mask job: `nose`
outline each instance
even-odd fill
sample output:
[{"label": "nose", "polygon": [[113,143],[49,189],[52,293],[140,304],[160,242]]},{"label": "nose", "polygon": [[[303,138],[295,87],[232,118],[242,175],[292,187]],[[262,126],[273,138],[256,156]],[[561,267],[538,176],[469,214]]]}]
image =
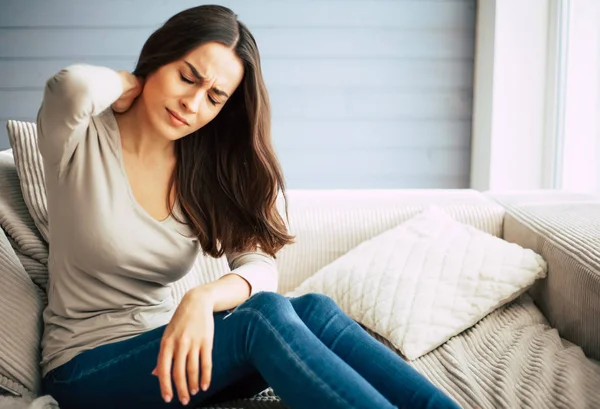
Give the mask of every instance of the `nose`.
[{"label": "nose", "polygon": [[197,114],[199,109],[200,104],[207,92],[203,89],[197,89],[196,91],[189,94],[181,98],[180,102],[182,107],[187,111],[193,114]]}]

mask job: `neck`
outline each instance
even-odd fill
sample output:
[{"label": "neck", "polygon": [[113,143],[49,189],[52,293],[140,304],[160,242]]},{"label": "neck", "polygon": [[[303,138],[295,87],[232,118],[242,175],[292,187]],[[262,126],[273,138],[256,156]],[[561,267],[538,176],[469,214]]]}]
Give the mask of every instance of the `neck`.
[{"label": "neck", "polygon": [[171,156],[174,154],[174,142],[157,133],[151,126],[145,107],[137,99],[130,109],[123,113],[114,113],[116,118],[121,136],[122,146],[124,150],[140,159],[149,159],[158,157]]}]

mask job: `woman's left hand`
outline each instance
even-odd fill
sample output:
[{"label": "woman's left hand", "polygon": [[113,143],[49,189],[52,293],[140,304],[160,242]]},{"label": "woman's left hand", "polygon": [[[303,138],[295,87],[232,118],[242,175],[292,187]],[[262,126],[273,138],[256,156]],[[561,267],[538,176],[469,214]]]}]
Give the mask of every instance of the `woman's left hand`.
[{"label": "woman's left hand", "polygon": [[171,373],[174,381],[179,400],[185,405],[190,401],[190,395],[199,392],[199,362],[202,369],[202,389],[207,390],[211,380],[212,364],[212,351],[214,336],[214,303],[209,293],[198,286],[186,293],[165,330],[161,342],[157,365],[152,374],[158,376],[162,395],[165,402],[170,402],[173,397]]}]

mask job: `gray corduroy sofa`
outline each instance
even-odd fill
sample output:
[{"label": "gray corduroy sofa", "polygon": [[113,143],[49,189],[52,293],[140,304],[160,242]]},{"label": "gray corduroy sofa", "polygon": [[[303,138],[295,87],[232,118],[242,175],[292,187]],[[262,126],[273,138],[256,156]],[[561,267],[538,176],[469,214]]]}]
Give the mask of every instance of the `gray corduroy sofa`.
[{"label": "gray corduroy sofa", "polygon": [[[508,193],[479,192],[470,190],[293,190],[289,194],[290,227],[298,242],[281,250],[278,259],[280,275],[279,292],[283,294],[293,289],[312,274],[363,241],[407,220],[432,204],[440,205],[458,220],[537,252],[548,262],[548,276],[516,300],[496,310],[475,325],[411,364],[466,408],[600,408],[600,249],[600,197],[551,191]],[[15,167],[12,154],[3,151],[0,155],[0,225],[4,239],[0,241],[0,271],[5,276],[16,263],[28,274],[17,279],[3,277],[2,327],[7,319],[7,306],[16,290],[10,286],[25,279],[30,280],[26,288],[34,288],[43,308],[47,249],[40,223],[44,215],[35,213],[43,209],[43,200],[36,206],[26,202],[22,195],[23,188],[37,190],[35,197],[44,197],[40,175]],[[18,371],[12,386],[25,396],[19,397],[0,391],[0,407],[48,408],[53,406],[51,397],[40,397],[35,361],[22,367],[34,369]],[[228,268],[225,260],[199,258],[189,274],[173,286],[173,295],[178,301],[190,287],[218,278]],[[253,398],[205,407],[213,408],[287,408],[269,388]],[[21,309],[19,319],[39,322],[40,317]],[[6,368],[1,367],[0,379],[7,383]],[[380,341],[393,348],[386,340],[372,333]],[[23,331],[23,337],[37,335]],[[8,352],[4,350],[0,355],[5,360]],[[0,337],[12,336],[4,331]]]}]

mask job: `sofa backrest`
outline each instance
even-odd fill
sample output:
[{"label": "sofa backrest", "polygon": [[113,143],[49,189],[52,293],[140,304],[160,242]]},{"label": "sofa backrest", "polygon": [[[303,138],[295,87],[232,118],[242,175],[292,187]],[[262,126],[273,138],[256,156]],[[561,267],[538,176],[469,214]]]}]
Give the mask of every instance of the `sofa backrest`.
[{"label": "sofa backrest", "polygon": [[[504,208],[495,202],[475,190],[465,189],[461,190],[288,190],[289,229],[296,237],[296,242],[283,248],[276,256],[280,275],[278,292],[283,294],[293,289],[317,271],[364,241],[400,224],[432,205],[440,206],[459,221],[469,224],[498,237],[502,236]],[[189,286],[216,279],[228,269],[226,262],[200,257],[191,273],[175,286],[176,298],[180,297]],[[283,206],[279,209],[283,213]]]}]

